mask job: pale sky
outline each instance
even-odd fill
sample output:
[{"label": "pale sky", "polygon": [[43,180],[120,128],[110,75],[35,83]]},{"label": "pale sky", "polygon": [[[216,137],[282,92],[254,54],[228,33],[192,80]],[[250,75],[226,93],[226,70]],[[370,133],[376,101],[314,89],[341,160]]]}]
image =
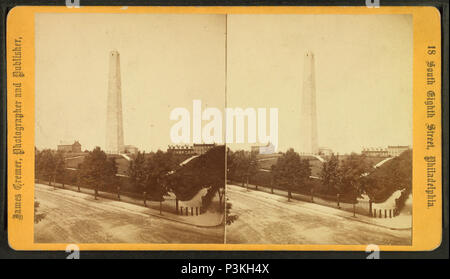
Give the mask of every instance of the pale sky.
[{"label": "pale sky", "polygon": [[[319,146],[328,147],[339,153],[360,152],[362,147],[385,147],[389,145],[412,145],[412,17],[408,15],[229,15],[227,31],[228,60],[227,69],[227,106],[258,107],[279,107],[279,150],[283,151],[291,147],[298,151],[300,146],[299,137],[304,136],[299,129],[305,51],[309,50],[313,52],[315,57],[315,64],[318,135]],[[232,149],[241,148],[249,145],[232,145]]]},{"label": "pale sky", "polygon": [[[119,50],[121,62],[122,94],[125,144],[131,144],[148,151],[166,148],[171,144],[169,130],[176,122],[169,119],[170,111],[176,107],[184,107],[192,111],[192,100],[201,99],[203,108],[214,107],[223,110],[226,99],[228,107],[277,107],[279,111],[279,151],[291,147],[299,149],[298,139],[302,136],[299,125],[303,76],[303,58],[307,49],[315,54],[319,146],[325,146],[341,153],[361,150],[362,146],[412,145],[412,17],[407,15],[227,15],[169,15],[97,14],[37,14],[36,20],[36,147],[41,148],[55,148],[60,140],[80,140],[83,150],[105,145],[106,104],[109,52],[114,49]],[[235,145],[231,148],[248,148],[253,144]]]},{"label": "pale sky", "polygon": [[131,144],[148,151],[160,149],[165,150],[171,144],[169,130],[176,121],[169,120],[170,111],[176,107],[184,107],[192,110],[192,99],[202,99],[203,108],[214,107],[223,110],[225,102],[225,37],[226,15],[182,15],[168,14],[164,15],[120,14],[37,14],[36,19],[36,134],[35,142],[38,148],[55,148],[61,139],[78,139],[84,149],[91,149],[96,146],[104,148],[106,135],[106,104],[108,85],[109,52],[114,49],[120,53],[124,138],[125,144]]}]

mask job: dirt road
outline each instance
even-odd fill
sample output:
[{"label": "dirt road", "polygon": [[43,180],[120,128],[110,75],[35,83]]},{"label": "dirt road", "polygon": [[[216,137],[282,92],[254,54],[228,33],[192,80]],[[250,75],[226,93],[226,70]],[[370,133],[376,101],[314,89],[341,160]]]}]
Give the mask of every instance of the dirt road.
[{"label": "dirt road", "polygon": [[235,222],[227,227],[226,233],[227,243],[276,244],[358,244],[411,245],[411,230],[393,230],[370,224],[363,223],[353,219],[352,214],[341,210],[315,204],[299,201],[287,202],[287,198],[258,191],[247,190],[239,186],[227,185],[227,195],[232,205],[231,213],[239,216]]},{"label": "dirt road", "polygon": [[220,227],[202,228],[176,222],[148,215],[145,207],[117,201],[105,199],[94,200],[94,196],[68,190],[58,189],[54,190],[52,187],[36,184],[35,191],[35,198],[40,204],[37,211],[45,214],[44,219],[35,225],[35,241],[39,243],[223,243],[224,228]]}]

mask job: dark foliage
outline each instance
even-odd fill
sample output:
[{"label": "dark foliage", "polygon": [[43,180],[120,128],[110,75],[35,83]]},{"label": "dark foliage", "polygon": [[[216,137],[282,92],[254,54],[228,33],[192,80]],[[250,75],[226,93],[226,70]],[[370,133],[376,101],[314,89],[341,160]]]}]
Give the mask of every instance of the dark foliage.
[{"label": "dark foliage", "polygon": [[225,146],[218,146],[211,149],[208,152],[193,159],[186,164],[177,168],[175,171],[167,176],[168,186],[175,194],[179,200],[190,200],[197,192],[203,188],[211,188],[213,193],[216,193],[220,188],[224,188],[225,184]]},{"label": "dark foliage", "polygon": [[373,171],[366,179],[365,191],[374,202],[384,202],[394,191],[406,189],[408,195],[411,191],[412,185],[412,150],[408,150],[399,155],[399,156],[392,159]]}]

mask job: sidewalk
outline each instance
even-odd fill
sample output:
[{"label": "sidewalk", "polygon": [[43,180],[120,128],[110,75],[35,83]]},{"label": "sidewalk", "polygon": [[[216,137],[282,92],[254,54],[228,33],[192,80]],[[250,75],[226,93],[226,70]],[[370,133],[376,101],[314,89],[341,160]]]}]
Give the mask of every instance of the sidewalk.
[{"label": "sidewalk", "polygon": [[[137,205],[141,208],[140,213],[144,213],[148,215],[194,226],[201,227],[214,227],[222,225],[224,221],[224,213],[221,213],[215,208],[219,201],[218,195],[215,196],[211,205],[203,214],[191,216],[183,216],[163,210],[161,215],[159,209],[159,202],[151,201],[147,201],[147,207],[144,208],[143,201],[121,194],[119,202],[116,194],[100,191],[99,192],[98,200],[105,199],[115,201],[115,204],[124,209],[128,209],[127,204]],[[97,201],[94,198],[94,190],[92,189],[80,187],[80,192],[78,192],[78,187],[71,185],[64,185],[64,190],[60,184],[50,186],[46,184],[41,184],[35,183],[35,186],[48,191],[59,191],[64,192],[64,195],[73,196],[82,196],[87,199],[91,199],[93,203]],[[133,208],[137,208],[134,205]],[[163,203],[162,202],[164,208],[164,201]]]},{"label": "sidewalk", "polygon": [[[300,194],[292,193],[292,197],[291,201],[303,203],[301,204],[310,209],[315,210],[326,211],[341,217],[352,220],[374,225],[389,229],[396,230],[408,230],[412,228],[412,215],[402,214],[393,218],[374,218],[364,215],[356,213],[355,216],[357,217],[353,217],[353,213],[346,210],[338,209],[338,208],[310,202],[310,198],[295,198]],[[267,187],[263,186],[258,186],[257,190],[255,185],[249,184],[248,191],[257,191],[269,194],[283,197],[287,197],[287,192],[279,189],[274,189],[273,194],[271,193],[271,189]],[[247,187],[235,184],[227,183],[241,188],[245,188]]]}]

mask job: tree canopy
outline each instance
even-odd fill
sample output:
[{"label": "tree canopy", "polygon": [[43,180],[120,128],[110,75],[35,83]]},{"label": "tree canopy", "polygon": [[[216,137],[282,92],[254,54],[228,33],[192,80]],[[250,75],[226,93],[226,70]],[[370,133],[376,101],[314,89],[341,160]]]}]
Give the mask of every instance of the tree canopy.
[{"label": "tree canopy", "polygon": [[290,149],[279,158],[278,157],[276,164],[272,166],[272,171],[274,182],[288,191],[288,197],[290,200],[292,193],[292,189],[299,188],[305,185],[311,174],[311,169],[309,164],[309,160],[301,158],[299,154],[292,149]]},{"label": "tree canopy", "polygon": [[35,175],[38,179],[40,178],[44,178],[48,180],[50,185],[53,180],[58,176],[63,176],[65,171],[65,163],[64,158],[61,152],[55,152],[49,149],[45,149],[41,151],[35,148]]},{"label": "tree canopy", "polygon": [[116,163],[114,157],[107,157],[106,153],[101,150],[100,147],[96,147],[95,149],[88,154],[80,165],[80,178],[82,183],[90,186],[97,190],[101,189],[105,189],[106,187],[115,188],[115,182],[116,184],[115,176],[117,172],[117,168]]},{"label": "tree canopy", "polygon": [[234,152],[228,149],[227,154],[227,176],[231,179],[235,179],[240,180],[243,184],[247,180],[255,175],[258,171],[259,167],[255,152],[250,152],[241,150]]},{"label": "tree canopy", "polygon": [[169,186],[171,191],[173,191],[179,200],[190,200],[201,188],[209,188],[214,192],[225,186],[225,146],[216,146],[205,153],[193,159],[186,164],[175,169],[174,172],[167,176]]},{"label": "tree canopy", "polygon": [[371,199],[378,202],[384,201],[386,199],[396,190],[405,190],[410,193],[412,186],[412,150],[408,150],[398,156],[393,158],[374,170],[371,174],[364,178],[365,185],[364,189]]}]

